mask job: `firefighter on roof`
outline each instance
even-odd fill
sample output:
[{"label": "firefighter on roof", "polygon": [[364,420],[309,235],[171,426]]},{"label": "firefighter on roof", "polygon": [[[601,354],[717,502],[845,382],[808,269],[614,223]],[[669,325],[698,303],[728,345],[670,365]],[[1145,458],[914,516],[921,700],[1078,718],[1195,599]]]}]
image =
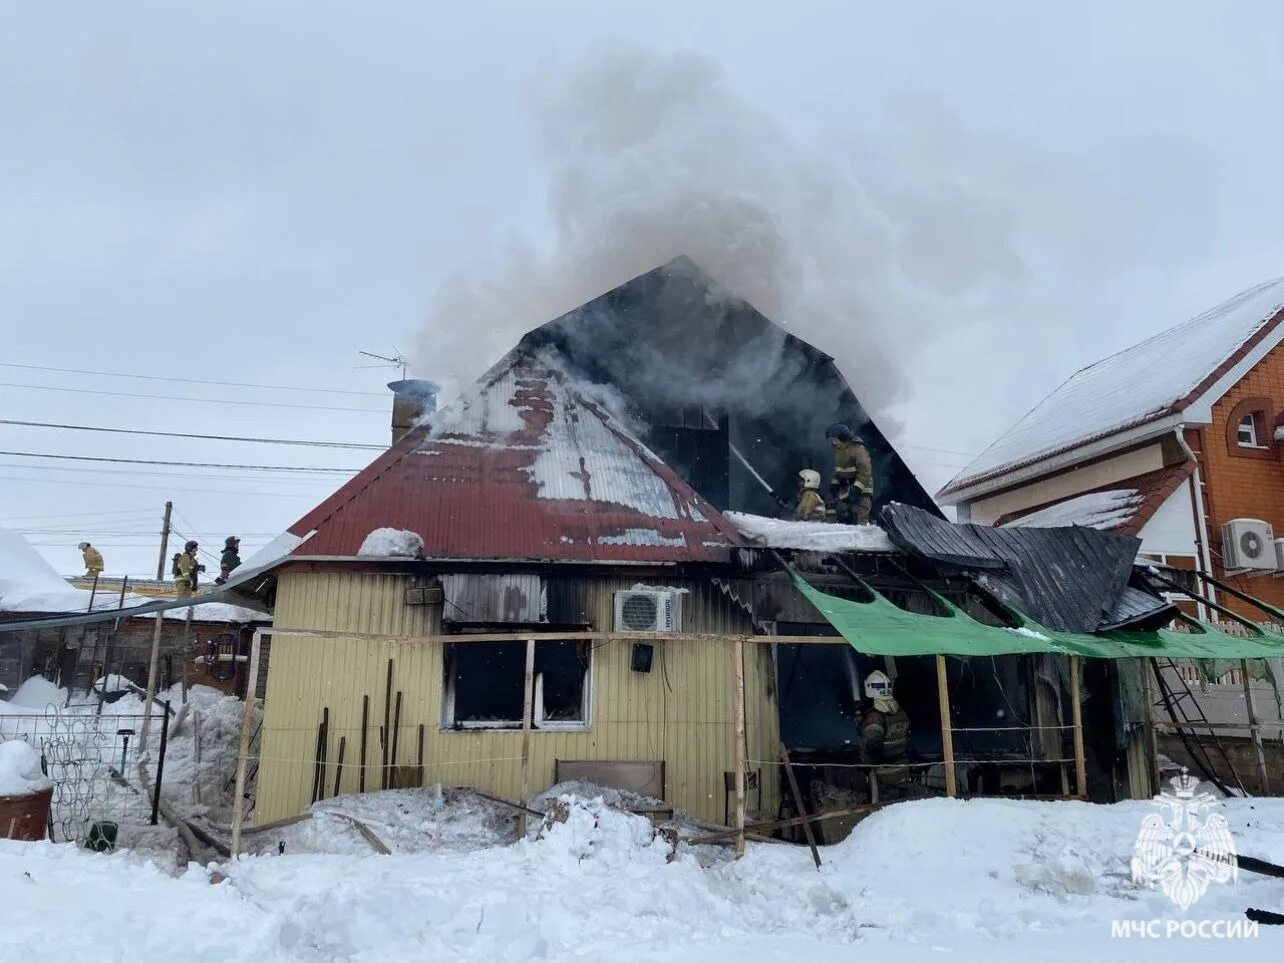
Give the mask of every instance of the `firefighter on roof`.
[{"label": "firefighter on roof", "polygon": [[199,545],[194,539],[185,544],[183,553],[179,555],[175,563],[174,569],[179,597],[188,597],[195,594],[198,582],[199,573],[205,571],[205,566],[199,563],[197,559]]},{"label": "firefighter on roof", "polygon": [[799,497],[794,513],[794,519],[805,521],[825,521],[827,516],[827,508],[824,498],[820,493],[821,477],[819,473],[811,469],[803,469],[798,474]]},{"label": "firefighter on roof", "polygon": [[232,571],[241,565],[239,550],[240,539],[235,536],[230,536],[226,539],[220,560],[220,575],[214,582],[220,586],[227,581]]},{"label": "firefighter on roof", "polygon": [[85,577],[90,578],[100,575],[104,569],[104,559],[99,551],[86,541],[78,544],[86,570]]},{"label": "firefighter on roof", "polygon": [[868,450],[861,439],[846,424],[838,423],[830,426],[826,433],[834,452],[834,471],[831,483],[836,521],[846,524],[868,524],[874,494],[872,464]]}]

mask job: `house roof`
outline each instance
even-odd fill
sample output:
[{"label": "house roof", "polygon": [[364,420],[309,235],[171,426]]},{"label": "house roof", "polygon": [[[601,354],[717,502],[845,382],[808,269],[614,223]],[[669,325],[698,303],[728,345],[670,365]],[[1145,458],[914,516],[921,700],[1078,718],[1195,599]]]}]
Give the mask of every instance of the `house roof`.
[{"label": "house roof", "polygon": [[1182,411],[1205,392],[1284,319],[1284,277],[1255,286],[1204,313],[1077,372],[1031,410],[1019,422],[987,448],[937,494],[943,498],[1078,447]]},{"label": "house roof", "polygon": [[1137,535],[1163,504],[1194,471],[1193,463],[1185,462],[1098,487],[1083,493],[1006,514],[995,520],[996,526],[1007,528],[1049,528],[1074,525],[1126,535]]},{"label": "house roof", "polygon": [[379,528],[406,529],[422,537],[424,558],[484,560],[542,560],[616,563],[725,562],[743,541],[735,528],[576,384],[552,352],[518,348],[486,375],[472,390],[410,433],[288,530],[301,541],[290,552],[295,557],[356,557],[368,533]]}]

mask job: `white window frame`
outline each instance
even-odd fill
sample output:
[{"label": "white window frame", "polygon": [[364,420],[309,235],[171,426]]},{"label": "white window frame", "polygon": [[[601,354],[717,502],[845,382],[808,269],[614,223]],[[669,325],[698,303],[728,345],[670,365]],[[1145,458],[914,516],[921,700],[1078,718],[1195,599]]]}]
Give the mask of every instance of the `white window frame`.
[{"label": "white window frame", "polygon": [[[594,690],[594,667],[593,646],[589,644],[587,648],[589,655],[585,673],[582,697],[582,720],[547,720],[544,716],[543,693],[543,673],[536,673],[533,682],[532,719],[533,731],[565,732],[576,731],[588,731],[591,727],[591,718]],[[442,646],[442,667],[443,689],[441,730],[446,731],[469,731],[486,730],[500,732],[522,731],[522,720],[476,720],[455,722],[455,695],[454,678],[446,672],[446,648]],[[546,639],[536,641],[567,641],[573,640]]]},{"label": "white window frame", "polygon": [[[1261,449],[1266,447],[1258,442],[1256,412],[1249,412],[1242,417],[1240,422],[1237,426],[1237,443],[1240,448]],[[1244,438],[1245,432],[1247,432],[1248,440]]]}]

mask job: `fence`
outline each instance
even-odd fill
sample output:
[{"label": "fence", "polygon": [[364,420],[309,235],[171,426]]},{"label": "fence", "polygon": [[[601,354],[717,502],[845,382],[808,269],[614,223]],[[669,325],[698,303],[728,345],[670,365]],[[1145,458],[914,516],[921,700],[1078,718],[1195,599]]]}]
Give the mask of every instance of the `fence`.
[{"label": "fence", "polygon": [[[52,841],[84,843],[94,822],[155,823],[156,803],[162,787],[169,715],[160,703],[153,714],[149,733],[150,751],[142,758],[137,747],[144,724],[143,715],[100,712],[96,705],[48,706],[44,712],[24,711],[1,703],[0,742],[17,739],[29,742],[41,756],[42,767],[54,786],[48,832]],[[137,769],[141,757],[147,778],[142,780]]]}]

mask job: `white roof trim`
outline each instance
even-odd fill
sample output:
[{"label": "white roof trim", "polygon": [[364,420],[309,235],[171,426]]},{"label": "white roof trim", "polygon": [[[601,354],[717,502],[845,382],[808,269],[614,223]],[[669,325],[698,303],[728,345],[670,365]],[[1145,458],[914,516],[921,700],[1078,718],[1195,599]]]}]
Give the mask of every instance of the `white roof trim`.
[{"label": "white roof trim", "polygon": [[1182,412],[1184,420],[1201,424],[1212,424],[1212,407],[1252,370],[1272,350],[1284,340],[1284,323],[1278,325],[1249,351],[1246,355]]},{"label": "white roof trim", "polygon": [[967,486],[939,497],[940,504],[951,505],[974,502],[990,494],[1016,487],[1073,467],[1082,462],[1136,446],[1141,443],[1170,434],[1183,423],[1183,415],[1170,415],[1116,433],[1022,467]]}]

